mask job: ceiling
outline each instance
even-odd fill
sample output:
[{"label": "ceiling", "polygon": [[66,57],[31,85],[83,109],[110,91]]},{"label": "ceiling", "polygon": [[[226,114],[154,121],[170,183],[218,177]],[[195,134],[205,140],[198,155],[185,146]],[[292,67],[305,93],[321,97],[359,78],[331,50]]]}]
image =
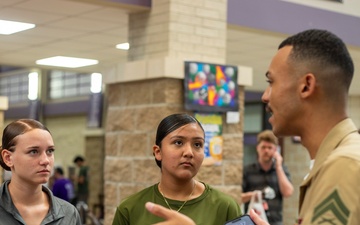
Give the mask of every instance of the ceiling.
[{"label": "ceiling", "polygon": [[[128,17],[129,9],[122,8],[108,5],[90,4],[79,1],[65,0],[0,0],[0,19],[12,20],[37,24],[36,28],[11,35],[0,35],[0,65],[39,68],[35,63],[36,60],[57,55],[95,59],[99,60],[99,64],[78,69],[87,72],[97,72],[116,63],[127,62],[127,51],[116,49],[115,45],[127,41],[128,31]],[[271,59],[275,53],[278,45],[287,35],[238,27],[229,26],[227,38],[227,63],[233,65],[239,65],[252,67],[254,72],[253,86],[245,88],[247,90],[260,91],[264,90],[267,84],[264,75]],[[360,48],[349,46],[356,68],[360,68]],[[360,76],[356,75],[350,90],[352,95],[360,95],[360,88],[353,84],[360,84]]]}]

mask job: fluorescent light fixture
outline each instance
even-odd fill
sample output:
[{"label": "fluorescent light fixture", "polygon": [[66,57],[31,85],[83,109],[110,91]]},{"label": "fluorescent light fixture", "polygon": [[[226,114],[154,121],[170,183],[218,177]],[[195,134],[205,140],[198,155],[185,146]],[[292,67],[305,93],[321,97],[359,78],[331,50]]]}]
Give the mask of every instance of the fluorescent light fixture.
[{"label": "fluorescent light fixture", "polygon": [[28,76],[28,99],[31,100],[36,100],[38,97],[38,73],[36,72],[30,72]]},{"label": "fluorescent light fixture", "polygon": [[122,44],[117,44],[116,47],[118,49],[124,50],[128,50],[130,47],[129,43],[120,43]]},{"label": "fluorescent light fixture", "polygon": [[91,76],[91,85],[90,89],[92,93],[100,93],[102,89],[102,74],[100,73],[92,73]]},{"label": "fluorescent light fixture", "polygon": [[9,35],[18,32],[34,28],[35,26],[35,24],[26,23],[13,21],[4,20],[0,20],[0,34],[7,35]]},{"label": "fluorescent light fixture", "polygon": [[40,65],[55,66],[60,67],[75,68],[93,65],[98,64],[98,60],[81,58],[70,57],[60,56],[56,56],[54,57],[47,58],[41,59],[36,61],[36,64]]}]

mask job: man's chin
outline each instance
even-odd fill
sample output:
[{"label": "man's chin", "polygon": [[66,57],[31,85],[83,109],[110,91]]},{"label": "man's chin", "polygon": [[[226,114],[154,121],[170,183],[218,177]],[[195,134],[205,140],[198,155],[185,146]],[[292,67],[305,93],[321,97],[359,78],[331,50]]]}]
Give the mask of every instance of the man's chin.
[{"label": "man's chin", "polygon": [[263,161],[267,162],[265,163],[269,163],[273,162],[273,158],[269,158]]}]

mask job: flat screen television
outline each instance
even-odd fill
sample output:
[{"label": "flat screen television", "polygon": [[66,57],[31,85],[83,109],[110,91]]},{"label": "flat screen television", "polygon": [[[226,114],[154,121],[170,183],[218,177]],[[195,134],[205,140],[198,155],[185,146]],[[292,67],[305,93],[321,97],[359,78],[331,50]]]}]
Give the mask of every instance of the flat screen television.
[{"label": "flat screen television", "polygon": [[215,64],[201,62],[185,61],[185,76],[184,80],[185,98],[185,109],[200,112],[216,112],[239,111],[238,98],[238,87],[237,82],[238,70],[236,66]]}]

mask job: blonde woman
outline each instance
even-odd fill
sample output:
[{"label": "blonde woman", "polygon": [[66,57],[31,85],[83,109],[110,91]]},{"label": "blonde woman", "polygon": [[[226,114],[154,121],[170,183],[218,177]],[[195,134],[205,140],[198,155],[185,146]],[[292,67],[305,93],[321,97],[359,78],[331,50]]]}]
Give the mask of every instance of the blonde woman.
[{"label": "blonde woman", "polygon": [[0,163],[4,169],[12,172],[11,179],[3,183],[0,188],[0,224],[8,224],[15,225],[19,224],[37,225],[41,224],[54,225],[82,225],[77,209],[69,203],[54,196],[50,190],[43,185],[49,181],[50,176],[54,163],[54,156],[55,146],[51,135],[48,129],[38,121],[29,119],[20,119],[9,124],[4,130],[2,140]]}]

